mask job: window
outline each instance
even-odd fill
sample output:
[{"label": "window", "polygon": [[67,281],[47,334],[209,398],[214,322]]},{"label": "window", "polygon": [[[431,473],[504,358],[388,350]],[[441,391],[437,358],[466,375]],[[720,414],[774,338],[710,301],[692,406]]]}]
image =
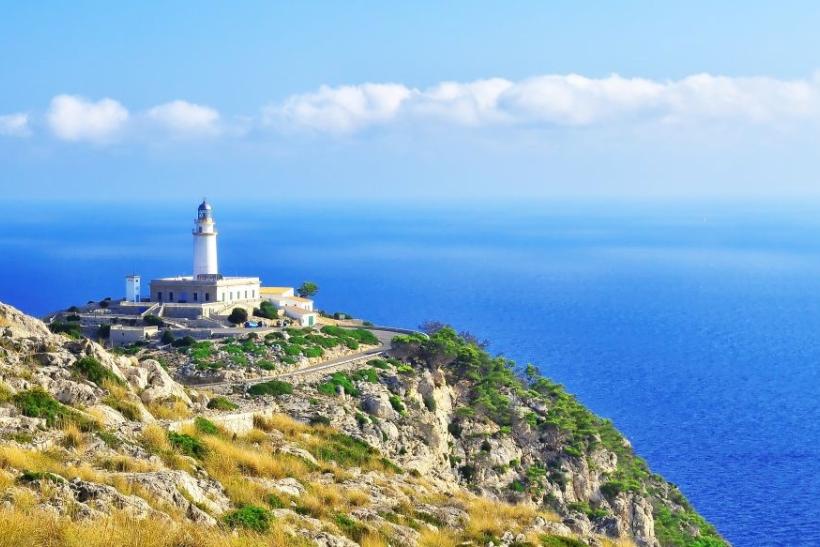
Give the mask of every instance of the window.
[{"label": "window", "polygon": [[247,299],[248,297],[248,292],[246,289],[244,292],[244,298]]},{"label": "window", "polygon": [[229,300],[232,301],[233,299],[233,294],[232,290],[229,294]]},{"label": "window", "polygon": [[157,301],[162,301],[162,293],[160,290],[157,294]]},{"label": "window", "polygon": [[174,293],[171,291],[169,291],[169,301],[172,302],[174,301]]},{"label": "window", "polygon": [[206,302],[210,301],[210,296],[209,292],[206,292],[205,295],[205,300]]},{"label": "window", "polygon": [[225,293],[223,293],[225,292],[221,293],[221,299],[224,303],[225,299]]},{"label": "window", "polygon": [[256,298],[255,294],[255,290],[250,291],[252,292],[252,298],[256,299],[254,298]]},{"label": "window", "polygon": [[198,294],[199,293],[195,292],[193,294],[193,301],[196,302],[198,301]]}]

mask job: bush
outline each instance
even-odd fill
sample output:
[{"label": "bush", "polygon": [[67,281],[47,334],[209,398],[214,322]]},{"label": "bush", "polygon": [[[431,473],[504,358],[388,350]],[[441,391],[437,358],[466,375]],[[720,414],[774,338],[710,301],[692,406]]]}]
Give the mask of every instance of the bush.
[{"label": "bush", "polygon": [[379,379],[378,374],[375,369],[371,368],[363,368],[352,372],[350,376],[352,380],[357,381],[364,381],[370,383],[378,383]]},{"label": "bush", "polygon": [[391,405],[395,411],[402,415],[406,415],[406,409],[400,398],[396,395],[390,395],[389,400]]},{"label": "bush", "polygon": [[240,324],[246,322],[248,319],[248,315],[247,311],[243,308],[238,307],[233,309],[228,317],[228,321],[234,324]]},{"label": "bush", "polygon": [[80,324],[75,322],[64,322],[56,321],[49,324],[49,329],[56,334],[65,334],[71,338],[82,338],[82,330]]},{"label": "bush", "polygon": [[271,371],[275,369],[275,364],[269,360],[263,359],[256,362],[256,365],[260,368],[264,370]]},{"label": "bush", "polygon": [[577,539],[567,537],[554,535],[543,535],[539,537],[541,547],[586,547],[587,544]]},{"label": "bush", "polygon": [[239,407],[228,399],[224,397],[220,396],[216,396],[209,401],[207,405],[208,409],[224,411],[230,411],[238,409]]},{"label": "bush", "polygon": [[321,357],[324,353],[323,349],[315,346],[306,348],[303,352],[306,357],[311,358]]},{"label": "bush", "polygon": [[337,386],[342,386],[343,390],[347,395],[354,396],[358,396],[360,393],[358,389],[354,386],[350,378],[346,374],[339,372],[335,372],[328,381],[319,385],[318,390],[321,393],[332,396],[337,394]]},{"label": "bush", "polygon": [[360,543],[367,533],[367,528],[357,521],[347,515],[341,514],[336,514],[335,521],[337,525],[344,533],[344,534],[358,543]]},{"label": "bush", "polygon": [[367,364],[377,369],[386,370],[390,368],[388,362],[383,359],[373,359],[369,361],[368,360]]},{"label": "bush", "polygon": [[150,326],[154,326],[161,327],[165,325],[164,321],[159,317],[155,315],[150,314],[146,314],[142,319],[143,323]]},{"label": "bush", "polygon": [[168,431],[168,438],[171,444],[183,454],[200,459],[205,456],[207,450],[204,444],[198,439],[189,435]]},{"label": "bush", "polygon": [[289,383],[282,381],[273,380],[253,385],[248,389],[247,393],[253,396],[271,395],[276,396],[287,394],[292,394],[293,390],[293,386]]},{"label": "bush", "polygon": [[226,524],[232,528],[245,528],[256,532],[263,533],[267,532],[270,527],[270,522],[273,518],[270,512],[263,508],[252,505],[247,505],[239,509],[235,510],[228,513],[223,517]]},{"label": "bush", "polygon": [[286,504],[275,494],[270,494],[264,499],[272,509],[279,509],[286,508]]},{"label": "bush", "polygon": [[142,413],[138,405],[132,402],[118,399],[111,395],[104,397],[101,402],[120,412],[126,419],[133,421],[141,421],[142,417]]},{"label": "bush", "polygon": [[108,339],[110,336],[111,326],[110,324],[101,325],[97,330],[96,335],[97,339]]},{"label": "bush", "polygon": [[197,340],[190,336],[185,336],[185,337],[177,339],[172,342],[172,346],[177,348],[184,347],[189,347],[195,344]]},{"label": "bush", "polygon": [[164,344],[171,344],[175,341],[175,337],[171,331],[167,329],[165,330],[164,330],[161,338],[161,342]]},{"label": "bush", "polygon": [[76,412],[57,401],[47,392],[40,388],[33,389],[19,392],[13,396],[12,400],[17,407],[24,416],[44,419],[49,427],[54,426],[58,421],[75,420],[79,418]]},{"label": "bush", "polygon": [[260,306],[260,308],[256,308],[253,313],[255,316],[260,317],[267,319],[276,319],[278,316],[278,310],[271,302],[267,301],[263,301]]},{"label": "bush", "polygon": [[123,381],[110,370],[106,368],[96,359],[92,357],[83,357],[75,362],[74,366],[76,370],[89,380],[101,387],[103,382],[107,380],[117,384],[122,385]]},{"label": "bush", "polygon": [[211,421],[203,417],[195,417],[194,424],[196,429],[202,433],[212,435],[216,435],[220,432],[217,426]]}]

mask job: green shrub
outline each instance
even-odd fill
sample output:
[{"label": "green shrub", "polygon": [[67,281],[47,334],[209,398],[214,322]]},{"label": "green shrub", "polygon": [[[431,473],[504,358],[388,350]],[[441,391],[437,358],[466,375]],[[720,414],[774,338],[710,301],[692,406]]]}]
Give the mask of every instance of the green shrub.
[{"label": "green shrub", "polygon": [[76,412],[57,401],[47,392],[40,388],[33,388],[33,389],[19,392],[13,396],[13,402],[24,416],[44,419],[49,427],[53,426],[59,421],[74,418],[77,416]]},{"label": "green shrub", "polygon": [[271,302],[267,301],[263,301],[260,306],[260,308],[255,308],[253,311],[253,315],[259,317],[267,319],[274,319],[278,317],[278,310]]},{"label": "green shrub", "polygon": [[309,424],[312,426],[322,425],[323,426],[330,426],[330,419],[326,416],[320,415],[309,418]]},{"label": "green shrub", "polygon": [[344,514],[337,514],[334,520],[343,533],[350,538],[358,543],[362,541],[367,531],[366,527],[354,519]]},{"label": "green shrub", "polygon": [[185,336],[185,337],[177,339],[172,342],[172,346],[177,348],[188,347],[192,346],[197,343],[195,339],[191,336]]},{"label": "green shrub", "polygon": [[370,383],[378,383],[379,379],[378,374],[375,369],[371,368],[363,368],[352,372],[350,376],[352,380],[357,381],[364,381]]},{"label": "green shrub", "polygon": [[75,362],[74,366],[77,371],[89,380],[99,386],[106,380],[122,385],[123,381],[110,370],[106,368],[96,359],[92,357],[83,357]]},{"label": "green shrub", "polygon": [[437,408],[437,404],[435,399],[432,394],[428,394],[423,397],[424,404],[428,411],[435,412]]},{"label": "green shrub", "polygon": [[250,387],[247,392],[253,396],[271,395],[276,396],[293,393],[293,386],[289,383],[282,381],[273,380],[257,384]]},{"label": "green shrub", "polygon": [[271,371],[275,369],[275,364],[271,361],[266,359],[262,359],[257,361],[256,364],[258,367],[264,370]]},{"label": "green shrub", "polygon": [[248,312],[243,308],[237,307],[233,309],[228,317],[228,321],[234,324],[240,324],[246,322],[248,319]]},{"label": "green shrub", "polygon": [[199,416],[194,419],[194,424],[197,430],[202,433],[212,435],[216,435],[220,432],[217,426],[211,421],[203,417]]},{"label": "green shrub", "polygon": [[65,334],[71,338],[77,339],[82,337],[82,329],[78,322],[67,322],[55,321],[49,324],[49,329],[56,334]]},{"label": "green shrub", "polygon": [[406,415],[406,410],[405,406],[401,400],[397,395],[390,395],[389,400],[391,405],[395,411],[402,415]]},{"label": "green shrub", "polygon": [[142,417],[142,413],[138,405],[134,402],[121,400],[109,395],[104,397],[101,402],[121,413],[126,419],[133,421],[141,421]]},{"label": "green shrub", "polygon": [[200,459],[205,456],[207,450],[204,444],[198,439],[189,435],[168,431],[168,438],[171,444],[183,454]]},{"label": "green shrub", "polygon": [[150,314],[146,314],[142,319],[143,323],[150,326],[154,326],[161,327],[165,325],[163,319],[155,315]]},{"label": "green shrub", "polygon": [[211,399],[210,399],[207,405],[208,409],[224,411],[231,411],[240,408],[234,403],[225,397],[217,396]]},{"label": "green shrub", "polygon": [[518,493],[522,493],[525,491],[525,487],[523,483],[519,480],[515,479],[510,483],[509,488],[511,490]]},{"label": "green shrub", "polygon": [[390,367],[389,363],[383,359],[373,359],[369,361],[368,360],[367,364],[373,367],[378,369],[385,370],[389,369]]},{"label": "green shrub", "polygon": [[273,509],[281,509],[287,507],[285,503],[278,496],[274,494],[269,494],[265,499],[269,506]]},{"label": "green shrub", "polygon": [[110,335],[111,328],[111,324],[105,324],[99,326],[96,333],[96,337],[99,339],[108,339]]},{"label": "green shrub", "polygon": [[325,353],[321,347],[313,346],[314,347],[309,347],[305,349],[303,353],[306,357],[311,358],[321,357]]},{"label": "green shrub", "polygon": [[165,329],[161,337],[161,343],[164,344],[171,344],[175,341],[175,337],[172,332],[168,329]]},{"label": "green shrub", "polygon": [[351,396],[357,396],[361,393],[353,384],[351,378],[345,374],[340,372],[335,372],[328,381],[319,385],[318,390],[321,393],[332,396],[337,394],[337,386],[342,386],[344,393]]},{"label": "green shrub", "polygon": [[231,511],[223,517],[225,523],[232,528],[245,528],[256,532],[263,533],[267,532],[270,527],[270,523],[273,517],[269,511],[263,508],[252,505],[247,505],[241,508]]},{"label": "green shrub", "polygon": [[62,477],[50,472],[33,471],[29,470],[24,470],[19,479],[22,482],[34,482],[42,480],[46,480],[55,483],[64,483],[67,481]]},{"label": "green shrub", "polygon": [[539,539],[542,547],[586,547],[588,544],[576,539],[567,537],[554,535],[542,535]]}]

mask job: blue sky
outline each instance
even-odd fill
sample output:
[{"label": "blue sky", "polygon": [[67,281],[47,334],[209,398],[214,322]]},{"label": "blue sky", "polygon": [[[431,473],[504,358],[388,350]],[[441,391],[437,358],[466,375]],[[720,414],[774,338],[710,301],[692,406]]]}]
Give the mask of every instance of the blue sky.
[{"label": "blue sky", "polygon": [[171,197],[207,194],[215,199],[280,199],[410,199],[422,201],[525,199],[560,197],[817,197],[820,192],[817,146],[820,129],[819,5],[812,2],[687,2],[676,6],[659,2],[516,2],[390,3],[360,2],[268,3],[146,2],[134,7],[99,2],[48,3],[5,2],[0,19],[0,188],[5,196],[64,199],[149,200],[159,193]]}]

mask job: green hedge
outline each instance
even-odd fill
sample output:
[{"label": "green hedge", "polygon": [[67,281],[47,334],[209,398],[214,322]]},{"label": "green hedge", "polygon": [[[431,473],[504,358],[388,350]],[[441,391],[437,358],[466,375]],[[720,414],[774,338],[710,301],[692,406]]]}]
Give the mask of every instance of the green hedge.
[{"label": "green hedge", "polygon": [[293,393],[293,386],[289,383],[282,381],[272,380],[270,381],[257,384],[250,387],[247,392],[253,396],[271,395],[276,396]]}]

